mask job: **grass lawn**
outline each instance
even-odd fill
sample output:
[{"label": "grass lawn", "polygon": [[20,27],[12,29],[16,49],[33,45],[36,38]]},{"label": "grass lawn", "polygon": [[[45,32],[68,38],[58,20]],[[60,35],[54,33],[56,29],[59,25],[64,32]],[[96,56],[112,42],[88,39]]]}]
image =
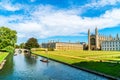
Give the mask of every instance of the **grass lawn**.
[{"label": "grass lawn", "polygon": [[120,51],[48,51],[47,53],[44,51],[31,51],[35,54],[36,54],[47,57],[60,61],[73,65],[80,67],[86,68],[92,70],[103,73],[116,77],[119,77],[120,79]]},{"label": "grass lawn", "polygon": [[0,63],[4,60],[9,53],[5,52],[0,52]]}]

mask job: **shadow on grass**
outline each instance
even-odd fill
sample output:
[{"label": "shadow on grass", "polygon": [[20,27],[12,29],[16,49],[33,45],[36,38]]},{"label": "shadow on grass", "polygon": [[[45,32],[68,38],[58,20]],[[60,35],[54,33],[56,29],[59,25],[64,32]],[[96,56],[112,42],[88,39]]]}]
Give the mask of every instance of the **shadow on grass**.
[{"label": "shadow on grass", "polygon": [[120,78],[120,63],[116,63],[106,62],[99,61],[101,62],[89,61],[90,62],[85,61],[87,62],[83,61],[85,62],[80,62],[72,64],[73,65],[84,68],[95,71],[109,75],[119,78]]}]

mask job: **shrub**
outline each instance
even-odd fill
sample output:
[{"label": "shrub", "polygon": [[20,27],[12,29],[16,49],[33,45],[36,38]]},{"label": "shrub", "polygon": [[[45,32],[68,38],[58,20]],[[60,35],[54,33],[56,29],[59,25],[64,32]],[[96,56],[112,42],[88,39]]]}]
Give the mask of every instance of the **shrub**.
[{"label": "shrub", "polygon": [[14,48],[12,46],[8,46],[3,49],[10,53],[13,53],[14,52]]},{"label": "shrub", "polygon": [[48,51],[54,51],[54,48],[48,48]]}]

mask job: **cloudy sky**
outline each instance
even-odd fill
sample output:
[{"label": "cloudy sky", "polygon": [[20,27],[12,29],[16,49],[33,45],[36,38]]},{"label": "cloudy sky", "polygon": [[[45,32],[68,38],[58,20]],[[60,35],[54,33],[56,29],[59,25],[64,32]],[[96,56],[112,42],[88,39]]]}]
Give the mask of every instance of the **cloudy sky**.
[{"label": "cloudy sky", "polygon": [[99,33],[103,35],[107,35],[112,34],[114,37],[118,32],[120,35],[120,0],[0,0],[0,26],[4,26],[8,27],[17,31],[18,39],[17,43],[26,42],[30,37],[34,37],[38,39],[39,43],[43,42],[47,42],[49,40],[53,40],[66,42],[70,40],[72,42],[80,41],[83,42],[87,42],[87,30],[90,29],[92,34],[94,31],[95,27],[98,27],[99,31]]}]

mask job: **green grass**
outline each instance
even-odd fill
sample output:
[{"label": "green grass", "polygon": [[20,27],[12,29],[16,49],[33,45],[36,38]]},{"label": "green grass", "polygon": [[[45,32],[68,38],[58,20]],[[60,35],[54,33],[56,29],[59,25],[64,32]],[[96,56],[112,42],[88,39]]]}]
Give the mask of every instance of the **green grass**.
[{"label": "green grass", "polygon": [[31,51],[35,54],[36,54],[47,57],[60,61],[73,65],[80,67],[82,67],[92,70],[103,73],[116,77],[119,77],[120,79],[120,51],[48,51],[47,53],[44,51]]},{"label": "green grass", "polygon": [[0,63],[4,60],[9,53],[5,52],[0,52]]}]

